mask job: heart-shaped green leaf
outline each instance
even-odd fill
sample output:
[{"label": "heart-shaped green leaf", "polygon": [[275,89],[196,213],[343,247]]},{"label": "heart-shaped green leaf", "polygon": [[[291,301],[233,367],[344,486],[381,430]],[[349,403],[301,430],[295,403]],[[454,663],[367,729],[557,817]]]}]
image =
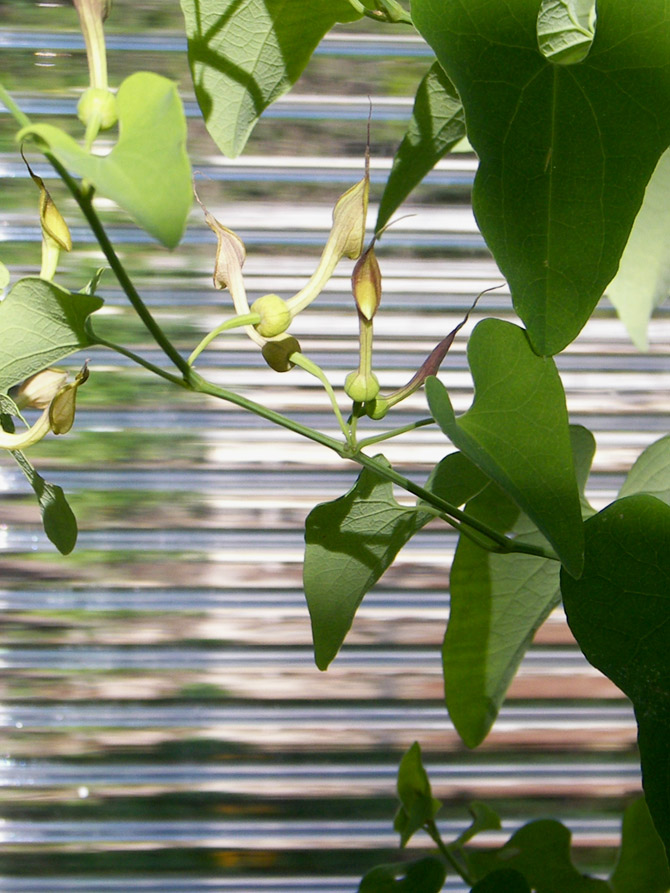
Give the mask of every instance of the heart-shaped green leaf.
[{"label": "heart-shaped green leaf", "polygon": [[437,858],[429,856],[412,862],[394,865],[380,865],[367,872],[360,884],[358,893],[438,893],[442,891],[446,875],[446,870],[443,863]]},{"label": "heart-shaped green leaf", "polygon": [[[435,516],[432,512],[422,511],[420,501],[416,508],[401,506],[394,498],[391,483],[365,468],[352,489],[337,500],[316,506],[306,519],[305,538],[306,544],[303,574],[304,589],[311,617],[316,662],[319,669],[326,669],[337,653],[352,624],[356,611],[364,596],[390,565],[401,548],[418,530]],[[439,462],[425,487],[453,505],[461,506],[484,486],[487,480],[483,474],[459,453],[452,453]],[[378,461],[386,463],[385,459],[379,455]]]},{"label": "heart-shaped green leaf", "polygon": [[325,670],[335,656],[351,626],[356,611],[364,595],[391,563],[402,546],[429,518],[420,516],[415,509],[401,506],[393,496],[391,484],[365,468],[352,489],[340,499],[314,507],[306,520],[305,533],[306,548],[303,575],[304,588],[311,619],[316,665]]},{"label": "heart-shaped green leaf", "polygon": [[435,62],[422,80],[416,92],[412,117],[407,132],[398,149],[381,199],[375,228],[378,232],[388,221],[394,212],[439,160],[465,136],[465,123],[462,103],[455,89],[439,63]]},{"label": "heart-shaped green leaf", "polygon": [[193,0],[181,0],[188,41],[189,62],[197,100],[211,136],[224,154],[235,157],[242,151],[252,129],[264,110],[295,83],[305,67],[318,43],[336,22],[352,21],[361,17],[346,0]]},{"label": "heart-shaped green leaf", "polygon": [[[514,833],[507,843],[497,851],[471,853],[470,862],[476,869],[476,876],[482,877],[491,872],[503,869],[514,870],[525,877],[531,889],[537,893],[612,893],[609,885],[604,881],[582,875],[572,863],[570,851],[571,833],[562,823],[552,820],[538,820],[527,824]],[[494,887],[496,892],[503,889]]]},{"label": "heart-shaped green leaf", "polygon": [[572,574],[579,576],[583,559],[583,536],[580,500],[575,473],[564,391],[553,360],[537,356],[532,350],[524,331],[517,326],[501,320],[485,319],[475,327],[468,344],[468,358],[475,386],[474,401],[469,411],[456,419],[447,391],[436,378],[427,379],[426,392],[433,417],[453,443],[508,494],[536,525],[556,550],[562,562]]},{"label": "heart-shaped green leaf", "polygon": [[639,741],[646,798],[655,825],[667,849],[670,845],[670,569],[670,507],[652,495],[640,494],[617,500],[585,523],[586,549],[583,575],[578,581],[562,571],[561,590],[569,624],[586,658],[610,678],[633,702],[639,729]]},{"label": "heart-shaped green leaf", "polygon": [[104,156],[93,155],[87,152],[71,137],[58,128],[47,124],[33,125],[22,130],[18,138],[33,134],[43,140],[55,156],[65,167],[91,182],[100,194],[112,200],[128,212],[135,222],[169,248],[174,248],[180,241],[193,200],[191,170],[186,148],[186,123],[182,106],[175,83],[161,76],[148,72],[138,72],[125,79],[118,90],[119,139],[111,152]]},{"label": "heart-shaped green leaf", "polygon": [[509,284],[516,310],[526,324],[534,350],[543,355],[559,352],[578,334],[616,271],[647,183],[670,138],[670,11],[665,0],[599,0],[594,42],[587,57],[577,65],[553,64],[539,50],[537,28],[541,0],[412,0],[413,19],[457,89],[464,104],[468,136],[480,160],[473,193],[474,211],[484,236]]},{"label": "heart-shaped green leaf", "polygon": [[[454,726],[468,747],[476,747],[484,740],[497,716],[507,690],[535,633],[551,611],[560,601],[559,564],[548,559],[520,553],[505,555],[486,551],[466,537],[460,536],[450,576],[450,615],[442,653],[446,704]],[[547,545],[535,526],[492,482],[466,505],[466,512],[503,533],[510,532],[517,538],[533,545]],[[570,430],[578,482],[582,493],[587,480],[595,448],[593,436],[582,426],[571,426]],[[583,508],[586,517],[594,511],[586,502]]]},{"label": "heart-shaped green leaf", "polygon": [[87,317],[102,306],[103,300],[95,296],[73,294],[52,283],[39,278],[25,278],[18,281],[4,300],[0,304],[0,390],[5,390],[78,350],[92,344],[84,326]]}]

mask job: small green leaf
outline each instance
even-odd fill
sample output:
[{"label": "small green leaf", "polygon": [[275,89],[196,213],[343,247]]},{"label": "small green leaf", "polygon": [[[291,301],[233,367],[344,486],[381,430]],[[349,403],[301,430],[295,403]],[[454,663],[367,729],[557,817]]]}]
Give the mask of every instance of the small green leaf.
[{"label": "small green leaf", "polygon": [[595,31],[596,5],[595,0],[542,0],[537,22],[537,30],[539,49],[546,58],[557,64],[571,65],[582,61],[587,56],[593,42]]},{"label": "small green leaf", "polygon": [[[536,631],[560,600],[559,567],[557,562],[521,553],[499,554],[486,551],[462,535],[457,547],[450,578],[450,615],[442,653],[446,705],[457,732],[468,747],[477,747],[488,734],[497,716],[507,690]],[[465,511],[502,533],[511,532],[517,538],[535,545],[547,545],[537,529],[492,482],[467,503]],[[584,489],[595,449],[594,437],[582,426],[571,426],[570,433],[580,493]],[[585,502],[583,510],[586,517],[594,510]]]},{"label": "small green leaf", "polygon": [[97,297],[71,293],[52,283],[39,278],[25,278],[18,281],[4,300],[0,304],[0,390],[5,390],[83,347],[90,346],[91,342],[85,328],[86,318],[102,306],[103,301]]},{"label": "small green leaf", "polygon": [[446,870],[443,864],[439,859],[429,856],[413,862],[396,865],[381,865],[370,870],[363,878],[359,887],[358,893],[438,893],[442,891],[446,876]]},{"label": "small green leaf", "polygon": [[407,131],[396,154],[380,203],[375,230],[379,231],[388,221],[393,213],[442,157],[465,137],[465,122],[462,104],[457,92],[439,63],[435,62],[421,82],[416,93],[412,117]]},{"label": "small green leaf", "polygon": [[670,623],[670,507],[652,495],[641,494],[620,498],[585,523],[586,557],[583,575],[578,581],[561,572],[561,589],[569,625],[587,659],[610,678],[633,702],[638,723],[644,787],[650,813],[667,850],[670,845],[670,689],[670,650],[668,646],[668,630]]},{"label": "small green leaf", "polygon": [[468,412],[456,419],[447,391],[436,378],[427,379],[426,393],[433,417],[453,443],[508,494],[536,525],[555,549],[570,573],[580,575],[583,559],[583,535],[580,502],[573,461],[564,391],[554,362],[533,353],[524,331],[512,323],[487,318],[477,325],[468,342],[468,357],[475,386],[474,402]]},{"label": "small green leaf", "polygon": [[476,883],[472,888],[471,893],[532,893],[524,877],[517,871],[510,869],[500,869],[489,874],[482,880]]},{"label": "small green leaf", "polygon": [[606,294],[616,309],[632,340],[639,350],[646,351],[648,347],[647,327],[653,311],[667,298],[670,291],[670,240],[667,235],[670,230],[670,151],[666,150],[660,159],[647,186],[642,206],[636,218],[620,262],[618,273],[607,288]]},{"label": "small green leaf", "polygon": [[644,798],[641,797],[629,805],[624,812],[622,830],[622,838],[619,859],[610,879],[614,893],[666,893],[670,887],[670,874],[666,855],[662,842],[655,829]]},{"label": "small green leaf", "polygon": [[[470,862],[477,867],[477,876],[483,877],[492,872],[503,869],[516,871],[526,879],[531,889],[537,893],[612,893],[609,885],[604,881],[582,875],[572,863],[570,853],[571,833],[563,824],[554,820],[539,820],[528,823],[516,832],[503,847],[491,853],[482,851],[471,853]],[[492,892],[498,893],[499,887],[491,887]]]},{"label": "small green leaf", "polygon": [[619,497],[628,496],[644,492],[655,496],[665,503],[670,504],[670,435],[666,435],[653,443],[642,452],[632,467],[619,493]]},{"label": "small green leaf", "polygon": [[92,295],[96,294],[99,285],[102,277],[108,268],[106,267],[99,267],[89,281],[80,292],[81,294]]},{"label": "small green leaf", "polygon": [[415,741],[400,761],[397,782],[397,788],[400,805],[394,821],[394,829],[400,833],[402,848],[406,845],[410,838],[427,823],[433,821],[442,804],[439,800],[432,797],[430,782],[422,762],[420,745]]},{"label": "small green leaf", "polygon": [[[390,565],[401,548],[416,532],[434,517],[433,512],[421,511],[421,502],[414,508],[400,506],[393,496],[393,488],[389,482],[366,469],[349,492],[335,501],[316,506],[306,520],[305,538],[306,544],[303,578],[305,593],[311,617],[316,662],[319,669],[326,669],[337,653],[352,624],[356,611],[364,596]],[[453,505],[461,506],[485,485],[487,478],[460,453],[451,453],[437,465],[425,487]],[[386,463],[385,459],[379,455],[378,461]]]},{"label": "small green leaf", "polygon": [[194,0],[181,0],[188,41],[188,56],[196,97],[210,135],[224,154],[235,158],[242,151],[252,129],[264,110],[296,82],[323,36],[338,22],[354,21],[362,16],[345,0]]},{"label": "small green leaf", "polygon": [[461,848],[477,835],[486,831],[500,830],[501,826],[501,821],[499,816],[488,804],[478,801],[474,801],[469,804],[468,809],[472,817],[472,823],[449,845],[449,849]]},{"label": "small green leaf", "polygon": [[311,618],[316,664],[321,669],[326,669],[337,653],[349,629],[362,598],[391,563],[402,546],[429,518],[414,509],[403,507],[394,499],[391,484],[365,468],[352,489],[344,496],[332,502],[316,506],[310,513],[306,521],[305,535],[306,547],[303,573],[304,587]]},{"label": "small green leaf", "polygon": [[78,532],[76,519],[60,486],[49,483],[40,476],[22,452],[15,450],[12,454],[28,480],[37,497],[41,512],[44,530],[49,539],[63,555],[67,555],[73,550],[76,543]]},{"label": "small green leaf", "polygon": [[174,248],[181,239],[193,200],[191,170],[186,148],[186,120],[175,82],[149,72],[138,72],[123,80],[117,95],[117,105],[119,116],[119,138],[111,152],[103,157],[86,152],[72,137],[53,125],[39,124],[24,128],[19,134],[20,139],[31,134],[43,140],[55,156],[65,167],[91,182],[100,194],[112,200],[128,212],[136,223],[169,248]]},{"label": "small green leaf", "polygon": [[511,289],[515,309],[527,327],[533,348],[541,355],[558,353],[577,336],[614,275],[653,170],[670,141],[670,11],[665,0],[599,0],[595,39],[588,55],[580,64],[558,65],[543,56],[538,47],[537,22],[540,0],[412,0],[412,18],[460,94],[465,109],[468,137],[480,160],[473,191],[473,207],[481,231]]}]

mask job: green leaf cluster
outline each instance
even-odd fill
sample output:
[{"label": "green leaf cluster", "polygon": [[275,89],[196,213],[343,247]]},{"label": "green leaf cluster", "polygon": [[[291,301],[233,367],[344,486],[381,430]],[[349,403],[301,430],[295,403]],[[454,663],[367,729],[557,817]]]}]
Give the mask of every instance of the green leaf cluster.
[{"label": "green leaf cluster", "polygon": [[[512,679],[536,631],[562,598],[572,631],[587,658],[619,686],[635,705],[646,799],[625,812],[620,860],[607,882],[582,875],[571,862],[569,829],[551,819],[530,822],[498,850],[473,850],[468,844],[478,832],[499,826],[499,819],[481,804],[472,804],[473,822],[453,843],[443,844],[435,821],[438,807],[416,743],[399,765],[397,829],[402,847],[422,829],[434,840],[440,856],[373,868],[360,883],[363,893],[440,891],[448,870],[455,870],[479,893],[638,893],[664,893],[670,884],[665,848],[670,845],[670,434],[650,446],[631,469],[617,500],[596,514],[584,495],[596,443],[588,430],[571,424],[555,355],[573,342],[606,290],[635,342],[644,349],[648,319],[669,289],[667,238],[670,179],[670,5],[667,0],[500,0],[413,0],[411,13],[393,0],[181,0],[194,88],[207,128],[222,152],[238,155],[264,110],[295,84],[321,38],[336,24],[366,17],[404,28],[413,21],[437,57],[418,87],[410,122],[378,206],[377,239],[397,208],[441,158],[466,136],[479,158],[472,203],[482,233],[511,290],[513,305],[525,328],[496,318],[479,321],[469,338],[467,356],[475,390],[471,408],[457,416],[448,389],[434,376],[425,383],[431,419],[446,436],[448,453],[421,485],[401,475],[382,455],[372,456],[360,449],[405,431],[407,427],[356,441],[368,408],[355,400],[346,423],[332,386],[291,335],[283,366],[310,369],[325,386],[345,440],[331,437],[204,379],[192,364],[214,337],[241,324],[263,349],[268,345],[247,307],[242,272],[245,249],[239,237],[220,227],[235,244],[235,263],[218,284],[230,288],[238,314],[209,334],[187,360],[158,325],[127,272],[95,210],[96,195],[114,201],[140,226],[170,249],[179,245],[193,201],[185,117],[176,84],[148,71],[124,79],[116,97],[118,133],[108,154],[91,151],[92,127],[82,143],[52,124],[31,123],[0,86],[0,97],[20,125],[19,140],[30,139],[43,151],[78,203],[121,287],[170,367],[166,368],[95,334],[90,319],[103,303],[95,294],[100,275],[78,294],[43,278],[20,278],[0,305],[0,422],[7,433],[23,419],[7,390],[93,343],[107,347],[181,388],[231,402],[356,461],[364,469],[348,494],[313,509],[306,520],[304,581],[318,667],[325,670],[342,646],[362,601],[410,538],[430,523],[449,525],[460,534],[450,579],[451,604],[442,653],[446,706],[465,745],[478,746],[491,729]],[[61,489],[43,479],[19,450],[13,453],[37,497],[46,533],[61,552],[68,553],[76,542],[77,524]],[[432,372],[445,357],[444,340],[428,360]],[[0,262],[0,290],[9,286],[10,272]],[[396,498],[398,486],[414,496],[411,503]],[[373,362],[370,318],[366,357]],[[389,410],[405,391],[384,399]]]}]

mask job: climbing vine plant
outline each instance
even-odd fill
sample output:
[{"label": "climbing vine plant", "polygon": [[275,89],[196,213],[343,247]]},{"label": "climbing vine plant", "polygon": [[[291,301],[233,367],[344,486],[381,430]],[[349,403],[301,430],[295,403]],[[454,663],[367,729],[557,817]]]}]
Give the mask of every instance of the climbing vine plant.
[{"label": "climbing vine plant", "polygon": [[[403,757],[398,775],[399,808],[395,822],[402,846],[421,829],[434,841],[437,855],[371,870],[361,882],[360,893],[440,891],[448,872],[456,872],[478,893],[667,892],[670,820],[670,434],[650,446],[636,461],[614,503],[597,513],[584,496],[595,444],[588,429],[570,424],[563,386],[553,357],[573,342],[606,290],[637,344],[644,348],[649,314],[667,296],[670,166],[670,0],[554,0],[412,0],[411,9],[390,0],[181,0],[194,88],[206,126],[223,154],[238,155],[263,110],[295,83],[318,43],[334,24],[368,17],[397,28],[416,28],[436,57],[418,89],[413,115],[385,188],[374,232],[366,236],[369,171],[336,201],[330,234],[313,276],[294,296],[264,295],[249,306],[244,281],[245,244],[201,204],[205,220],[217,237],[213,284],[232,296],[232,312],[185,357],[168,338],[137,291],[96,211],[97,196],[111,200],[167,249],[178,249],[194,197],[182,105],[174,83],[154,73],[137,72],[110,89],[103,31],[111,0],[75,0],[87,48],[89,83],[78,105],[80,136],[29,119],[0,84],[0,98],[17,123],[17,147],[35,184],[43,238],[40,273],[12,283],[9,269],[0,266],[0,423],[0,446],[17,461],[36,493],[47,535],[64,555],[76,546],[77,524],[62,489],[42,479],[23,451],[49,433],[66,434],[74,422],[76,394],[90,375],[85,363],[72,382],[53,364],[95,344],[118,352],[177,387],[228,401],[311,440],[362,467],[354,488],[337,500],[315,507],[306,520],[304,578],[317,666],[324,671],[336,657],[362,600],[413,534],[437,517],[460,534],[450,581],[451,609],[443,650],[446,707],[463,742],[474,748],[486,738],[531,637],[560,600],[583,653],[632,700],[637,721],[645,798],[628,807],[618,864],[608,880],[584,877],[570,862],[568,829],[553,820],[530,822],[497,851],[469,845],[476,833],[499,827],[499,818],[484,804],[472,804],[472,825],[456,840],[445,844],[434,821],[438,810],[416,743]],[[472,204],[482,233],[507,283],[522,326],[486,318],[473,329],[466,352],[476,392],[470,409],[457,416],[438,371],[459,328],[442,340],[403,389],[385,393],[372,367],[373,325],[383,295],[375,245],[396,209],[439,159],[466,136],[479,159]],[[278,374],[298,366],[318,378],[328,395],[341,432],[335,439],[203,378],[197,360],[215,338],[242,327]],[[59,254],[73,249],[67,223],[28,159],[42,154],[70,190],[126,296],[165,358],[161,366],[97,333],[98,281],[57,283]],[[289,330],[294,317],[315,300],[343,258],[352,260],[352,287],[359,324],[359,364],[338,393]],[[423,484],[404,477],[377,450],[378,444],[411,428],[435,423],[445,433],[445,456]],[[365,437],[366,422],[391,416],[397,403],[424,386],[430,414],[408,425]],[[115,140],[106,156],[92,151],[102,130]],[[396,502],[394,486],[417,497],[414,506]],[[21,414],[27,406],[43,410],[31,426]]]}]

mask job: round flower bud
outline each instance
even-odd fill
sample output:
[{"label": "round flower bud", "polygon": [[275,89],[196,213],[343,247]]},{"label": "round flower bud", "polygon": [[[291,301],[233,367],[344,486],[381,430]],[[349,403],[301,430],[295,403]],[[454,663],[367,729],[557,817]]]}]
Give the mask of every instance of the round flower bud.
[{"label": "round flower bud", "polygon": [[293,368],[294,364],[290,362],[290,356],[294,353],[300,352],[300,344],[293,336],[287,335],[277,340],[269,341],[262,347],[262,354],[266,362],[274,371],[281,372],[286,372]]},{"label": "round flower bud", "polygon": [[389,402],[381,397],[377,396],[366,404],[366,415],[373,420],[380,420],[386,415],[389,409]]},{"label": "round flower bud", "polygon": [[379,382],[375,374],[371,372],[364,374],[359,371],[349,373],[346,379],[344,387],[346,393],[354,402],[363,403],[375,399],[380,389]]},{"label": "round flower bud", "polygon": [[99,115],[100,121],[100,130],[110,129],[118,120],[116,97],[112,92],[104,89],[91,87],[84,92],[79,101],[77,108],[77,113],[80,120],[84,125],[88,125],[94,115]]},{"label": "round flower bud", "polygon": [[251,306],[251,311],[260,315],[261,319],[259,323],[255,325],[255,329],[262,337],[269,338],[275,337],[285,332],[291,321],[291,313],[285,301],[276,294],[268,294],[255,300]]}]

